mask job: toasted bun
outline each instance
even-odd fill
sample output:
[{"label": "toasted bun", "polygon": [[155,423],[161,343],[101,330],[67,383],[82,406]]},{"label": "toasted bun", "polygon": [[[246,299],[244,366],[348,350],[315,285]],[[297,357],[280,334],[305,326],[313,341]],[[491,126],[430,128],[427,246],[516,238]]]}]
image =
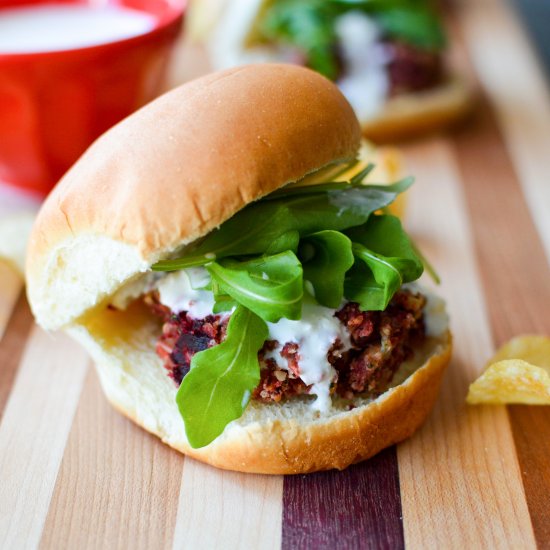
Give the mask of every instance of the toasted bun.
[{"label": "toasted bun", "polygon": [[400,383],[373,401],[359,401],[354,409],[348,410],[347,403],[336,403],[330,412],[318,417],[305,399],[295,398],[284,404],[267,404],[251,401],[243,416],[226,427],[224,433],[206,448],[192,449],[186,440],[184,427],[175,402],[176,387],[163,368],[162,363],[154,351],[156,339],[161,329],[159,324],[136,304],[126,311],[105,310],[84,326],[73,326],[70,331],[91,353],[95,360],[104,392],[115,408],[172,447],[193,458],[223,469],[270,474],[295,474],[336,468],[341,469],[372,456],[381,450],[412,435],[424,421],[434,405],[442,376],[450,357],[452,341],[448,332],[437,338],[428,339],[422,348],[416,349],[414,358],[400,368],[396,376]]},{"label": "toasted bun", "polygon": [[210,75],[184,85],[164,95],[117,125],[96,141],[59,183],[43,205],[30,238],[27,268],[28,293],[32,309],[39,323],[50,330],[66,326],[100,303],[136,274],[146,271],[150,265],[209,232],[252,201],[333,162],[355,158],[362,134],[352,109],[333,83],[312,71],[289,65],[260,65],[234,69]]}]

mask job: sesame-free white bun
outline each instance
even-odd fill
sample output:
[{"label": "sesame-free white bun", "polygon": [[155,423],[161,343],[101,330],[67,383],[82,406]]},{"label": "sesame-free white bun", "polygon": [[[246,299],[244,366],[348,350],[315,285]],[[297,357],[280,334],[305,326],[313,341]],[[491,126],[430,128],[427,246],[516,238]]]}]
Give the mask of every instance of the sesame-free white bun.
[{"label": "sesame-free white bun", "polygon": [[31,235],[27,265],[28,298],[37,320],[46,329],[64,329],[84,345],[94,358],[105,394],[117,409],[179,451],[217,467],[248,472],[280,474],[343,468],[413,434],[431,410],[450,351],[450,334],[445,331],[436,338],[429,338],[397,372],[397,385],[375,400],[357,400],[354,410],[336,399],[332,411],[319,415],[309,405],[307,396],[281,404],[250,403],[242,418],[230,424],[219,438],[203,449],[190,449],[175,401],[176,389],[155,352],[155,343],[161,331],[161,322],[138,300],[122,312],[107,307],[115,292],[138,281],[157,262],[211,231],[249,203],[290,182],[294,182],[336,162],[353,159],[359,151],[361,132],[352,110],[335,85],[312,71],[292,66],[264,65],[241,68],[214,74],[175,89],[120,123],[97,141],[58,184],[41,209]]}]

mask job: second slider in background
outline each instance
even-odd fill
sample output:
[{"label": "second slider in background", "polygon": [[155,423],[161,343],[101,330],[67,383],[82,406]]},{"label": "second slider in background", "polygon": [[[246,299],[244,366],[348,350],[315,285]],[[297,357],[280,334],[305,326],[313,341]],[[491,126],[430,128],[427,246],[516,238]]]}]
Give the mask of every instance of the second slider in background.
[{"label": "second slider in background", "polygon": [[442,13],[428,0],[402,0],[387,2],[324,0],[279,0],[272,2],[260,0],[205,0],[191,3],[188,25],[190,39],[204,45],[207,54],[205,60],[215,70],[248,63],[269,62],[284,62],[307,66],[323,74],[337,83],[354,108],[367,138],[377,141],[391,141],[418,136],[447,126],[463,118],[470,109],[473,101],[473,90],[465,75],[451,63]]}]

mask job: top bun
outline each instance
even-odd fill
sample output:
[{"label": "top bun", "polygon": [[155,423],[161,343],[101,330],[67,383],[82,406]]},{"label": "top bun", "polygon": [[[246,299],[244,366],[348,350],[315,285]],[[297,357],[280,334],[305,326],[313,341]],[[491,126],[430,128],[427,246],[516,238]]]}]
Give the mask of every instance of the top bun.
[{"label": "top bun", "polygon": [[39,323],[47,329],[56,329],[69,324],[99,304],[135,275],[148,270],[153,263],[211,231],[249,203],[334,162],[353,159],[359,149],[361,132],[353,110],[334,84],[310,70],[288,65],[251,65],[206,76],[175,89],[154,101],[114,127],[96,141],[62,179],[44,203],[31,234],[27,264],[28,294],[32,309]]}]

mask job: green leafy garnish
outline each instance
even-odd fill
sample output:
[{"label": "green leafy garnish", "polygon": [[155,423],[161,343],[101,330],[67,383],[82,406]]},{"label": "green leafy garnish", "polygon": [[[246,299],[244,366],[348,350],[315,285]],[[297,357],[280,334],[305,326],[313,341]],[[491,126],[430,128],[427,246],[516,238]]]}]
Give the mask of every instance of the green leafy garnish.
[{"label": "green leafy garnish", "polygon": [[347,231],[348,235],[353,241],[352,248],[356,261],[353,267],[347,275],[345,286],[345,295],[349,300],[358,302],[362,310],[384,310],[395,293],[403,284],[417,279],[422,274],[423,266],[401,225],[399,219],[393,216],[381,215],[372,217],[365,226]]},{"label": "green leafy garnish", "polygon": [[336,37],[331,18],[327,17],[326,0],[316,0],[298,1],[280,0],[268,8],[266,16],[260,27],[260,31],[265,37],[295,46],[306,56],[309,65],[323,74],[333,76],[337,73],[338,67],[336,58],[333,51],[336,41]]},{"label": "green leafy garnish", "polygon": [[359,11],[371,17],[380,27],[384,35],[392,39],[399,40],[420,48],[436,51],[444,48],[445,40],[443,29],[431,0],[279,0],[269,5],[259,23],[257,31],[261,40],[291,46],[302,52],[306,59],[308,66],[334,80],[338,75],[338,41],[335,29],[335,21],[337,17],[350,11]]},{"label": "green leafy garnish", "polygon": [[415,250],[398,217],[391,215],[378,215],[371,217],[367,223],[363,226],[350,229],[345,233],[355,242],[357,242],[384,256],[398,258],[409,274],[407,278],[412,280],[417,279],[421,275],[423,268],[422,263]]},{"label": "green leafy garnish", "polygon": [[215,296],[215,302],[213,310],[213,314],[217,314],[230,311],[237,307],[238,303],[230,296],[225,294],[219,294]]},{"label": "green leafy garnish", "polygon": [[411,177],[391,185],[348,185],[344,188],[325,187],[322,192],[313,186],[304,188],[300,194],[296,195],[293,189],[289,189],[289,196],[280,195],[276,200],[270,198],[253,203],[228,220],[218,229],[212,232],[194,247],[190,248],[182,258],[160,261],[152,266],[153,271],[172,271],[205,264],[227,257],[277,253],[286,250],[280,248],[290,243],[293,250],[296,240],[296,236],[303,237],[319,231],[328,230],[340,231],[365,223],[372,213],[392,203],[398,195],[408,189],[413,182]]},{"label": "green leafy garnish", "polygon": [[426,50],[437,50],[442,48],[445,43],[445,39],[443,31],[437,15],[431,10],[424,7],[415,8],[403,6],[381,11],[377,15],[377,19],[383,29],[388,36],[400,39],[402,41]]},{"label": "green leafy garnish", "polygon": [[296,230],[291,230],[282,234],[275,238],[267,248],[265,252],[266,255],[271,255],[286,251],[291,251],[296,253],[298,248],[300,237],[300,233]]},{"label": "green leafy garnish", "polygon": [[266,323],[246,308],[239,306],[233,313],[230,319],[225,340],[220,344],[196,354],[191,361],[191,369],[184,378],[177,394],[176,400],[180,413],[184,420],[187,439],[193,448],[206,446],[222,433],[228,423],[241,417],[249,401],[252,392],[260,381],[260,368],[257,355],[268,335]]},{"label": "green leafy garnish", "polygon": [[353,250],[354,256],[364,264],[356,264],[349,274],[346,281],[345,292],[347,297],[352,301],[359,303],[361,309],[366,311],[375,310],[384,310],[387,306],[393,295],[399,288],[404,281],[398,268],[391,259],[375,253],[361,245],[354,243]]},{"label": "green leafy garnish", "polygon": [[301,305],[303,294],[302,265],[294,253],[287,251],[273,256],[264,256],[249,261],[224,260],[207,265],[207,269],[215,282],[222,291],[236,302],[241,304],[249,309],[266,321],[277,322],[283,317],[295,320],[299,319],[301,315]]},{"label": "green leafy garnish", "polygon": [[312,283],[316,300],[322,305],[332,308],[338,308],[344,296],[344,281],[346,272],[351,268],[354,262],[354,256],[352,252],[352,244],[349,238],[342,233],[335,231],[321,231],[304,238],[300,247],[300,256],[303,266],[304,278]]}]

